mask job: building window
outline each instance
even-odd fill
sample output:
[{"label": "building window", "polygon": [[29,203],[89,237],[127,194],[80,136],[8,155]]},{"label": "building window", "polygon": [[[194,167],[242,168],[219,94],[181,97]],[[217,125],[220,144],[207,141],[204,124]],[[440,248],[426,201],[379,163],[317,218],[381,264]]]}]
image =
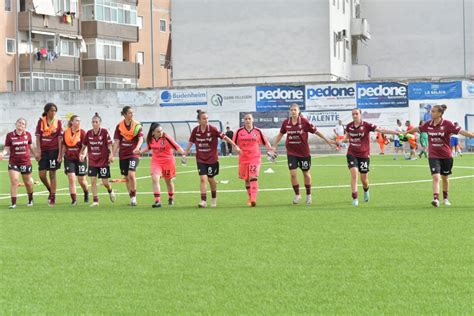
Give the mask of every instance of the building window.
[{"label": "building window", "polygon": [[134,78],[125,78],[97,76],[98,77],[84,77],[84,88],[87,89],[129,89],[137,87],[137,80]]},{"label": "building window", "polygon": [[139,29],[143,29],[143,17],[141,16],[137,16],[137,25]]},{"label": "building window", "polygon": [[160,19],[160,32],[166,32],[166,20]]},{"label": "building window", "polygon": [[6,91],[9,92],[13,92],[13,81],[7,81],[6,84]]},{"label": "building window", "polygon": [[5,11],[11,11],[11,0],[5,0]]},{"label": "building window", "polygon": [[166,62],[166,54],[160,54],[160,66],[164,67]]},{"label": "building window", "polygon": [[144,63],[144,52],[137,52],[136,59],[136,63],[140,64],[141,65],[145,64]]},{"label": "building window", "polygon": [[123,61],[123,49],[122,42],[118,41],[109,40],[101,39],[95,39],[86,43],[87,47],[87,59],[105,59],[110,60]]},{"label": "building window", "polygon": [[79,52],[77,48],[76,41],[70,40],[66,40],[62,39],[61,42],[61,54],[62,56],[66,56],[79,57]]},{"label": "building window", "polygon": [[333,56],[336,57],[337,57],[336,53],[337,47],[337,43],[338,37],[336,32],[333,32]]},{"label": "building window", "polygon": [[15,39],[7,38],[6,39],[6,53],[9,54],[15,54],[16,50]]},{"label": "building window", "polygon": [[[72,90],[80,90],[80,82],[79,75],[68,74],[54,73],[33,72],[31,75],[33,79],[33,91],[49,91]],[[30,73],[20,73],[20,83],[21,91],[30,91]]]},{"label": "building window", "polygon": [[139,26],[138,21],[136,6],[127,4],[120,3],[120,1],[114,0],[106,1],[98,0],[91,4],[83,2],[81,6],[82,10],[82,14],[81,17],[83,21],[102,21],[112,23],[125,24],[130,25]]}]

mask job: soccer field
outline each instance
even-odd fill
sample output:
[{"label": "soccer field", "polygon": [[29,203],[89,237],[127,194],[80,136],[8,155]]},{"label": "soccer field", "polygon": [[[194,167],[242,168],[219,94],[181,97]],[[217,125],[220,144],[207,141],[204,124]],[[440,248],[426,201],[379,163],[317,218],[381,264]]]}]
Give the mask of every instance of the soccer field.
[{"label": "soccer field", "polygon": [[[138,171],[138,207],[130,207],[124,183],[113,183],[114,189],[119,194],[115,204],[111,204],[104,188],[100,186],[100,208],[92,208],[82,203],[82,191],[78,189],[79,205],[71,207],[66,178],[62,170],[58,174],[59,182],[58,201],[54,208],[48,207],[44,186],[36,185],[35,205],[27,209],[25,196],[20,197],[16,209],[10,210],[9,184],[6,161],[0,162],[0,294],[0,314],[102,314],[106,313],[151,314],[295,314],[303,313],[346,314],[474,314],[474,239],[474,154],[455,159],[450,191],[451,207],[433,208],[430,203],[432,198],[431,181],[427,160],[393,161],[391,156],[374,156],[371,160],[370,185],[371,201],[354,208],[351,203],[350,180],[344,156],[313,157],[313,205],[292,205],[293,193],[285,160],[282,156],[276,164],[264,161],[260,174],[258,203],[256,208],[247,207],[244,183],[237,178],[237,157],[221,158],[217,208],[197,209],[199,182],[194,159],[190,159],[187,166],[178,165],[174,206],[154,210],[148,159],[142,159]],[[117,162],[112,169],[112,178],[120,178]],[[167,200],[165,186],[162,182],[162,196]],[[263,173],[270,167],[275,173]],[[32,176],[39,181],[36,170]],[[22,186],[19,193],[26,193]]]}]

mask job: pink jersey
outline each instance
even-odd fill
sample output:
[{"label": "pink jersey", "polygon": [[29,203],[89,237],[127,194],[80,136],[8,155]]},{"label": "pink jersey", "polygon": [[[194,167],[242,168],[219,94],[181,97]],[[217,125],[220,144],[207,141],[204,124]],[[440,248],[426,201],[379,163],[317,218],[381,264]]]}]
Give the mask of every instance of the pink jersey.
[{"label": "pink jersey", "polygon": [[426,132],[428,135],[428,142],[429,146],[428,151],[430,158],[436,158],[443,159],[452,157],[452,154],[450,146],[450,136],[453,134],[458,134],[461,130],[460,126],[456,127],[451,121],[442,119],[439,124],[435,125],[432,120],[426,122],[418,127],[419,132]]},{"label": "pink jersey", "polygon": [[152,160],[159,164],[167,164],[175,162],[174,157],[174,150],[178,150],[179,146],[174,140],[174,139],[164,132],[161,138],[156,139],[152,136],[151,143],[147,145],[152,151]]},{"label": "pink jersey", "polygon": [[240,164],[247,163],[261,163],[261,156],[260,145],[264,145],[268,144],[268,141],[260,129],[255,127],[249,131],[245,127],[241,127],[243,128],[238,129],[234,135],[234,142],[240,147],[241,153],[240,151],[239,162]]},{"label": "pink jersey", "polygon": [[346,132],[349,138],[349,146],[347,154],[359,158],[370,158],[370,132],[374,131],[377,127],[376,125],[363,121],[356,127],[354,122],[347,124],[346,128]]},{"label": "pink jersey", "polygon": [[316,133],[317,129],[314,125],[309,122],[305,117],[299,116],[296,124],[293,124],[291,118],[286,119],[282,124],[280,131],[281,134],[287,134],[286,143],[287,155],[299,157],[306,157],[310,156],[310,151],[308,141],[308,133]]},{"label": "pink jersey", "polygon": [[218,153],[217,149],[218,145],[218,138],[224,139],[225,135],[224,133],[219,131],[218,129],[211,125],[207,125],[204,131],[201,130],[200,126],[196,126],[192,131],[189,142],[194,143],[196,147],[196,159],[198,163],[213,164],[218,161]]},{"label": "pink jersey", "polygon": [[12,165],[18,165],[22,166],[27,165],[31,165],[30,154],[30,147],[29,147],[32,143],[32,139],[31,134],[27,131],[25,131],[20,135],[17,134],[16,130],[15,130],[7,134],[5,142],[5,146],[10,148],[10,154],[9,163]]}]

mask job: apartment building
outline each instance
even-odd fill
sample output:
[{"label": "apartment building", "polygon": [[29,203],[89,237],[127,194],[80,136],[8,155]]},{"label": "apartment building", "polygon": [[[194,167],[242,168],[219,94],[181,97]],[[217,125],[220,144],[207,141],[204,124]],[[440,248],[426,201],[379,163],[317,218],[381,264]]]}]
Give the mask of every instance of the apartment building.
[{"label": "apartment building", "polygon": [[139,0],[137,10],[137,23],[139,30],[139,42],[131,44],[131,52],[134,59],[140,66],[140,77],[138,83],[138,87],[163,87],[171,85],[171,31],[170,0]]},{"label": "apartment building", "polygon": [[77,90],[82,89],[120,89],[156,87],[170,85],[170,64],[169,60],[170,46],[170,30],[169,1],[107,0],[4,0],[4,7],[0,9],[0,38],[4,43],[0,50],[0,92]]}]

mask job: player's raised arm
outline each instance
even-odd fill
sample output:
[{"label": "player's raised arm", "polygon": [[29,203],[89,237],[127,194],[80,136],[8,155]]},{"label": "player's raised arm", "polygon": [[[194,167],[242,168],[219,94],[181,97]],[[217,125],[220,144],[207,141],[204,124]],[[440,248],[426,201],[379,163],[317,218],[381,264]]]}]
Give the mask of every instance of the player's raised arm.
[{"label": "player's raised arm", "polygon": [[325,136],[325,135],[318,131],[317,130],[314,134],[321,138],[322,139],[329,145],[336,145],[336,141],[327,139]]},{"label": "player's raised arm", "polygon": [[[377,132],[381,132],[379,133],[385,134],[398,135],[399,133],[398,131],[390,130],[379,127],[378,127],[374,130]],[[414,128],[415,131],[417,131],[417,128]]]},{"label": "player's raised arm", "polygon": [[273,151],[275,151],[276,153],[277,147],[283,136],[283,134],[279,132],[275,138],[274,138],[272,147]]},{"label": "player's raised arm", "polygon": [[222,139],[228,143],[231,144],[231,145],[237,153],[240,153],[240,149],[239,146],[236,145],[233,140],[232,141],[229,137],[225,136]]},{"label": "player's raised arm", "polygon": [[458,133],[466,137],[473,138],[474,138],[474,132],[466,131],[467,130],[462,130]]}]

